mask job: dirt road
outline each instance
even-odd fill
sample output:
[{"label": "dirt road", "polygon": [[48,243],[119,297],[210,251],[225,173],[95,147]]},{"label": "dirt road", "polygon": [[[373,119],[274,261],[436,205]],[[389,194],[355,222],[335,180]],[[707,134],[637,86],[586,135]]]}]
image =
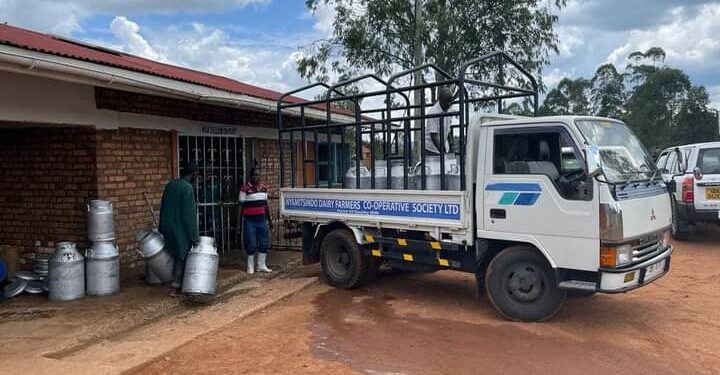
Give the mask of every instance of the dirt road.
[{"label": "dirt road", "polygon": [[[472,276],[451,272],[400,275],[387,272],[366,288],[353,291],[334,290],[321,284],[315,285],[282,303],[199,338],[135,371],[142,374],[238,373],[243,374],[343,374],[347,373],[392,374],[713,374],[720,373],[720,324],[716,318],[720,307],[720,229],[708,231],[691,242],[677,243],[670,275],[643,289],[623,295],[570,299],[561,313],[552,321],[540,324],[509,323],[496,316],[486,298],[476,301]],[[305,271],[311,273],[318,271],[314,268]]]}]

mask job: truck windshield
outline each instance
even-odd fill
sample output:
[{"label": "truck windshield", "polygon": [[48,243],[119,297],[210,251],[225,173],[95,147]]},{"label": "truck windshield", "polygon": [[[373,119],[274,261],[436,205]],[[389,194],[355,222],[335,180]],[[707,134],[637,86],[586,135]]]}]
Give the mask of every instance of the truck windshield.
[{"label": "truck windshield", "polygon": [[599,147],[603,170],[608,182],[617,183],[651,179],[655,168],[654,163],[637,137],[624,123],[605,120],[577,120],[576,123],[579,129],[589,143]]}]

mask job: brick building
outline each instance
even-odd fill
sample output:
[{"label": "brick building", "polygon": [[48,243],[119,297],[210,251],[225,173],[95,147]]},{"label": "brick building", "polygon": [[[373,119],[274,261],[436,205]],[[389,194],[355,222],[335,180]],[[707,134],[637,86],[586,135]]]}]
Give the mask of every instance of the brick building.
[{"label": "brick building", "polygon": [[[157,211],[164,184],[179,173],[179,166],[183,160],[195,161],[201,169],[201,177],[196,186],[201,231],[220,239],[224,252],[235,244],[234,234],[237,186],[244,181],[246,171],[256,161],[262,164],[262,176],[273,188],[278,186],[280,160],[278,156],[276,105],[279,93],[218,76],[169,65],[67,39],[0,24],[0,172],[0,244],[19,254],[21,268],[28,268],[36,253],[53,251],[55,241],[70,240],[86,246],[86,202],[94,198],[109,199],[114,205],[118,244],[123,267],[135,267],[139,259],[135,251],[134,235],[137,230],[151,226],[152,222],[143,194],[147,194]],[[322,120],[324,113],[319,110],[305,115]],[[289,113],[288,121],[298,121]],[[270,196],[277,199],[277,189]]]}]

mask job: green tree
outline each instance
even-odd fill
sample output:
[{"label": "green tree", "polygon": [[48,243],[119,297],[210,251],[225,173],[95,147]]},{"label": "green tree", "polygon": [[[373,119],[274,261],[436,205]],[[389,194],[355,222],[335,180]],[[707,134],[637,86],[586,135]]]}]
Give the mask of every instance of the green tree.
[{"label": "green tree", "polygon": [[504,108],[503,113],[511,115],[526,116],[534,116],[534,111],[531,100],[523,100],[520,102],[515,102],[511,103],[506,107]]},{"label": "green tree", "polygon": [[624,79],[623,75],[618,72],[614,65],[608,63],[599,66],[591,80],[590,96],[591,106],[593,114],[598,116],[615,118],[619,118],[624,114],[625,90]]},{"label": "green tree", "polygon": [[589,80],[582,78],[575,79],[563,78],[556,88],[552,89],[547,95],[539,111],[541,115],[568,115],[572,114],[579,115],[585,115],[590,114],[590,106],[589,95],[591,84]]},{"label": "green tree", "polygon": [[[384,76],[401,69],[407,69],[430,61],[451,74],[456,73],[460,64],[467,60],[495,50],[503,50],[536,76],[548,62],[550,54],[557,51],[557,37],[553,28],[559,17],[539,0],[501,1],[493,0],[306,0],[307,7],[314,11],[321,4],[332,4],[337,14],[333,27],[333,35],[328,39],[318,41],[304,48],[303,57],[298,60],[298,70],[302,77],[327,81],[331,74],[350,75],[366,71],[372,71]],[[559,9],[565,5],[566,0],[552,0],[553,7]]]},{"label": "green tree", "polygon": [[589,90],[589,113],[593,115],[622,119],[631,127],[642,141],[651,150],[676,145],[699,142],[705,142],[719,139],[717,128],[717,112],[709,107],[709,97],[705,87],[693,85],[688,75],[681,70],[667,66],[664,61],[666,56],[664,50],[658,47],[652,47],[645,51],[636,51],[628,55],[624,74],[620,72],[611,63],[599,66],[591,80],[564,78],[557,86],[548,93],[539,112],[543,114],[584,114],[586,100],[583,96]]},{"label": "green tree", "polygon": [[[694,86],[688,91],[686,100],[681,105],[672,139],[674,144],[685,144],[712,141],[720,139],[718,135],[718,113],[708,107],[709,103],[709,96],[705,88],[701,86]],[[669,143],[663,146],[667,146],[672,145]]]},{"label": "green tree", "polygon": [[627,122],[649,148],[668,146],[676,141],[673,137],[677,132],[679,114],[682,107],[687,104],[688,93],[692,86],[689,77],[682,71],[667,67],[656,68],[647,66],[642,66],[634,71],[642,70],[642,82],[634,88],[627,102]]}]

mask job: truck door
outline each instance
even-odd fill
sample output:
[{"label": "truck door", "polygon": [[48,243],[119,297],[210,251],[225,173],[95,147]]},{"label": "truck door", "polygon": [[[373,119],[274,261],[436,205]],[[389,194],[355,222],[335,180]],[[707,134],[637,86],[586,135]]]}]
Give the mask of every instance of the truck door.
[{"label": "truck door", "polygon": [[488,133],[483,184],[477,188],[483,190],[483,224],[482,235],[493,238],[532,243],[545,252],[555,267],[579,269],[596,271],[599,266],[599,202],[598,193],[594,180],[586,176],[583,156],[566,125],[562,124],[495,126]]}]

